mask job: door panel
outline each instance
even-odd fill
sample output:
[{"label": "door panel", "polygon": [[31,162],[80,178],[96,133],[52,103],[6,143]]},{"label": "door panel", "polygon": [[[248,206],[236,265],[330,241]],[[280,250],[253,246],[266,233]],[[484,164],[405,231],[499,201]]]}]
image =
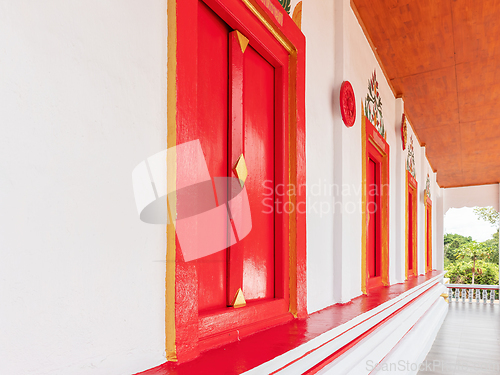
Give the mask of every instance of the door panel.
[{"label": "door panel", "polygon": [[413,252],[413,194],[411,189],[408,193],[408,263],[409,275],[411,275],[414,267]]},{"label": "door panel", "polygon": [[249,174],[245,184],[249,197],[252,216],[252,231],[241,243],[241,250],[243,254],[243,289],[245,297],[249,299],[274,298],[274,230],[274,211],[265,205],[268,191],[264,186],[274,186],[274,143],[275,73],[274,68],[249,45],[244,55],[244,152]]},{"label": "door panel", "polygon": [[[227,176],[228,162],[227,158],[228,136],[228,40],[229,28],[225,23],[200,0],[198,10],[198,124],[189,124],[190,138],[199,139],[211,177],[222,177]],[[198,278],[198,307],[199,311],[216,308],[224,308],[226,304],[226,251],[221,251],[212,255],[196,260],[196,267]]]},{"label": "door panel", "polygon": [[367,255],[368,277],[373,280],[369,281],[369,287],[378,286],[381,282],[380,276],[382,275],[381,237],[381,163],[377,158],[370,155],[368,159],[368,165],[367,182],[368,190],[367,195],[369,215],[367,247]]},{"label": "door panel", "polygon": [[[198,280],[198,311],[224,308],[231,303],[237,289],[241,287],[246,300],[270,299],[275,297],[275,210],[266,205],[268,186],[275,186],[275,108],[276,104],[275,85],[275,68],[250,45],[242,52],[232,30],[200,0],[198,12],[198,122],[190,134],[193,139],[199,138],[206,159],[211,177],[233,176],[234,163],[242,153],[247,166],[248,174],[245,184],[250,204],[252,229],[249,235],[227,249],[196,261]],[[227,222],[229,232],[232,224]],[[206,206],[208,202],[197,202]],[[220,205],[226,202],[216,202]]]},{"label": "door panel", "polygon": [[431,241],[431,237],[430,233],[431,227],[431,207],[428,205],[426,205],[426,251],[427,255],[426,258],[428,271],[432,269],[432,260]]},{"label": "door panel", "polygon": [[367,182],[368,190],[368,207],[369,211],[368,236],[367,256],[368,264],[368,271],[369,277],[376,277],[377,275],[376,259],[377,221],[377,182],[376,178],[377,172],[377,165],[375,161],[369,158],[368,169],[368,178]]}]

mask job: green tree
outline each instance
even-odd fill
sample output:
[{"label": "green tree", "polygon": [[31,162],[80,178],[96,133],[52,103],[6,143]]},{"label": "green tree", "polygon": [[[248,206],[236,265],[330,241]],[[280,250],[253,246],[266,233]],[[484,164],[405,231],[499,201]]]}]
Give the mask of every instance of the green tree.
[{"label": "green tree", "polygon": [[475,214],[481,219],[486,221],[490,223],[498,228],[499,227],[500,219],[500,214],[492,207],[475,207],[473,210],[474,214]]},{"label": "green tree", "polygon": [[[450,278],[450,283],[455,284],[472,284],[472,270],[474,267],[471,260],[460,260],[449,264],[447,267],[447,271],[446,277]],[[476,262],[475,271],[475,281],[481,285],[498,285],[499,282],[498,265],[480,260]]]},{"label": "green tree", "polygon": [[472,237],[467,237],[457,234],[445,234],[444,239],[444,244],[445,258],[452,262],[456,260],[457,258],[456,252],[459,247],[467,243],[472,242]]},{"label": "green tree", "polygon": [[490,254],[489,261],[492,263],[499,264],[499,232],[497,229],[497,232],[493,234],[493,238],[485,241],[483,243],[486,247],[490,249],[491,256]]},{"label": "green tree", "polygon": [[498,229],[500,226],[500,213],[492,207],[476,207],[472,210],[479,218],[490,223],[493,226],[497,227],[497,233],[493,234],[493,238],[489,240],[483,242],[486,246],[490,248],[490,256],[489,260],[493,263],[499,264],[499,233]]},{"label": "green tree", "polygon": [[472,270],[471,268],[472,276],[472,280],[471,284],[475,284],[476,265],[476,261],[481,260],[488,259],[491,255],[491,248],[486,247],[484,243],[479,243],[475,241],[471,241],[473,242],[468,242],[462,245],[457,249],[456,254],[457,258],[460,259],[469,258],[472,262]]}]

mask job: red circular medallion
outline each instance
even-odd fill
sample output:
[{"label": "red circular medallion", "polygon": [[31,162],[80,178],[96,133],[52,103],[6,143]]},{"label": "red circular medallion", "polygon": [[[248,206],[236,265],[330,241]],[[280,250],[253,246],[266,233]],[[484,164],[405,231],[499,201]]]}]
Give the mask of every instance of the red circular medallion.
[{"label": "red circular medallion", "polygon": [[356,116],[356,112],[355,97],[353,89],[349,81],[343,81],[340,92],[340,105],[341,113],[343,121],[347,127],[352,127],[354,124]]}]

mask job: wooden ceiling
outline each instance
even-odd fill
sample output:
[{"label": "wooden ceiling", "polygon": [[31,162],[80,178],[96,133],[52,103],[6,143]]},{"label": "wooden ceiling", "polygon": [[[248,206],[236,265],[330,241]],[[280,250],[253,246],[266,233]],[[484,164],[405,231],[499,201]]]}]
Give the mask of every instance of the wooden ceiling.
[{"label": "wooden ceiling", "polygon": [[404,97],[405,110],[422,145],[426,145],[428,160],[437,173],[438,184],[442,187],[452,187],[496,183],[500,182],[500,0],[352,0],[351,5],[372,44],[397,97]]}]

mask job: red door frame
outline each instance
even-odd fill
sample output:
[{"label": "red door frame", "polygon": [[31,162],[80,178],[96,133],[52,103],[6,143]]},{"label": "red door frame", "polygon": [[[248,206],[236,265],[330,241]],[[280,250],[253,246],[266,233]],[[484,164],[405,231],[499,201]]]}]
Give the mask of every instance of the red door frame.
[{"label": "red door frame", "polygon": [[[364,115],[364,109],[362,109],[362,203],[363,210],[362,215],[362,258],[361,289],[364,294],[368,294],[369,289],[383,285],[389,285],[389,157],[390,149],[389,145],[367,118]],[[372,240],[369,233],[370,225],[369,221],[371,208],[369,199],[370,189],[368,179],[368,165],[371,159],[376,162],[378,170],[377,173],[380,187],[376,217],[378,224],[376,227],[376,251],[379,255],[380,265],[380,276],[370,279],[369,271],[368,267],[370,254],[368,252],[369,245]]]},{"label": "red door frame", "polygon": [[[415,178],[406,170],[406,204],[405,217],[406,215],[405,244],[406,253],[405,262],[405,280],[418,275],[417,243],[417,198],[418,184]],[[412,259],[411,265],[410,263],[410,254]]]},{"label": "red door frame", "polygon": [[426,230],[425,235],[426,233],[425,240],[425,272],[432,271],[432,202],[430,198],[424,193],[425,207],[425,218],[426,224],[425,226]]},{"label": "red door frame", "polygon": [[[292,316],[305,317],[307,313],[306,306],[306,226],[305,203],[305,192],[297,188],[288,190],[297,194],[282,197],[281,207],[292,208],[291,212],[283,214],[276,233],[276,254],[281,254],[283,270],[276,278],[276,299],[271,302],[263,302],[237,309],[229,309],[199,317],[197,304],[198,298],[196,267],[183,261],[179,252],[173,225],[167,225],[166,325],[166,351],[168,360],[182,362],[196,357],[200,351],[235,340],[242,336],[285,321]],[[281,133],[275,138],[281,142],[274,162],[283,166],[281,176],[276,176],[276,182],[300,186],[306,183],[305,144],[305,37],[276,0],[202,0],[231,28],[239,31],[248,38],[253,48],[275,67],[284,84],[276,89],[276,96],[284,98],[282,103],[277,103],[277,123],[283,124]],[[168,148],[189,141],[189,125],[197,122],[197,14],[198,0],[168,0],[168,73],[167,84]],[[173,157],[167,160],[168,184],[175,187],[177,165],[184,162]],[[176,206],[169,201],[170,217],[175,217]]]}]

